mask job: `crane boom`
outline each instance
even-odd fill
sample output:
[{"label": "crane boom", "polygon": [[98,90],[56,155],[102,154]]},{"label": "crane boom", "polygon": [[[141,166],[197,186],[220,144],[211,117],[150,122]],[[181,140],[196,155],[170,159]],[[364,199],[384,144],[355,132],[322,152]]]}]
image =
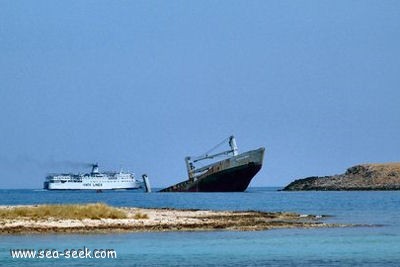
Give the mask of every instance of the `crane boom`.
[{"label": "crane boom", "polygon": [[203,160],[210,159],[212,159],[216,157],[224,155],[229,155],[231,152],[234,156],[238,155],[238,150],[234,136],[233,135],[228,138],[229,142],[228,142],[231,149],[229,150],[210,155],[206,154],[202,156],[191,159],[193,158],[189,156],[185,158],[185,162],[186,162],[189,180],[195,179],[194,178],[196,173],[204,171],[208,169],[210,165],[205,166],[196,170],[195,166],[192,164]]}]

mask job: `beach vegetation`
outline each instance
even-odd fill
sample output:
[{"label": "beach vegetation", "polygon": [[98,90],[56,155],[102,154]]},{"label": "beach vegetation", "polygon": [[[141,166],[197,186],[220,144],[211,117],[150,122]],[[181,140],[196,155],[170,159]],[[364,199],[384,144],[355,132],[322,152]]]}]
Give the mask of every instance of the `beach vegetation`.
[{"label": "beach vegetation", "polygon": [[135,219],[148,219],[149,217],[147,214],[139,212],[138,212],[132,217]]},{"label": "beach vegetation", "polygon": [[20,207],[15,207],[7,209],[0,209],[0,219],[29,219],[36,220],[53,218],[54,219],[100,219],[104,218],[115,219],[122,219],[127,218],[127,214],[123,210],[101,203],[93,203],[89,204],[77,204],[55,205],[44,205]]}]

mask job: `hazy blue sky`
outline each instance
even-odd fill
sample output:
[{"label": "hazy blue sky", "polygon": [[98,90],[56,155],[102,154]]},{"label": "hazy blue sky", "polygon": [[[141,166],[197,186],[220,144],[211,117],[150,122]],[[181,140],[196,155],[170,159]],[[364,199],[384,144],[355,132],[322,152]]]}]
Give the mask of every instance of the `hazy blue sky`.
[{"label": "hazy blue sky", "polygon": [[240,151],[266,147],[264,167],[252,182],[253,186],[284,185],[294,179],[308,176],[341,173],[348,167],[358,163],[400,161],[400,1],[278,1],[0,1],[0,188],[41,188],[45,173],[59,171],[88,171],[77,162],[98,162],[103,170],[129,170],[137,174],[148,173],[153,186],[166,186],[186,178],[184,156],[201,154],[231,134],[235,134]]}]

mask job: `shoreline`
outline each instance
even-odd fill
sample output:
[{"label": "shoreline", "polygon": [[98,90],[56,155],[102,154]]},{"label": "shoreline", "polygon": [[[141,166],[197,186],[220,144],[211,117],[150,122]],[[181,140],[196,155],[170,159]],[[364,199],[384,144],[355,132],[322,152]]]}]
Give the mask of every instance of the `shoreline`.
[{"label": "shoreline", "polygon": [[391,163],[373,163],[357,165],[348,168],[344,173],[328,176],[313,176],[295,180],[279,191],[400,191],[400,162],[393,162]]},{"label": "shoreline", "polygon": [[[304,215],[287,212],[234,211],[194,210],[189,209],[149,208],[119,207],[117,209],[126,213],[127,217],[121,219],[105,218],[95,219],[78,219],[34,218],[22,217],[9,219],[0,218],[0,235],[9,234],[17,234],[78,233],[110,233],[133,232],[156,232],[179,231],[216,231],[220,230],[237,231],[254,231],[289,228],[307,228],[346,227],[354,225],[326,223],[321,220],[327,216]],[[20,205],[16,206],[0,206],[0,210],[13,209],[19,207],[33,208],[43,206],[41,205]]]}]

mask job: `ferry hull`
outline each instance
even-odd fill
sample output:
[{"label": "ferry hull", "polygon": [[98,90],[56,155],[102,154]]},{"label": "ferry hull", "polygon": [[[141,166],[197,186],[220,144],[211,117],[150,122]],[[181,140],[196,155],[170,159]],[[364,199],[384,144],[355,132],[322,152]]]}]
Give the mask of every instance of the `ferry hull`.
[{"label": "ferry hull", "polygon": [[161,190],[160,192],[244,192],[253,178],[259,171],[262,167],[262,164],[264,152],[264,148],[257,149],[259,150],[250,151],[216,163],[207,172],[193,180],[188,180]]},{"label": "ferry hull", "polygon": [[95,185],[97,184],[89,185],[81,183],[57,183],[57,184],[45,182],[44,185],[44,189],[51,190],[112,190],[125,189],[129,190],[138,189],[141,187],[135,183],[117,185],[113,184],[107,185],[109,184]]}]

